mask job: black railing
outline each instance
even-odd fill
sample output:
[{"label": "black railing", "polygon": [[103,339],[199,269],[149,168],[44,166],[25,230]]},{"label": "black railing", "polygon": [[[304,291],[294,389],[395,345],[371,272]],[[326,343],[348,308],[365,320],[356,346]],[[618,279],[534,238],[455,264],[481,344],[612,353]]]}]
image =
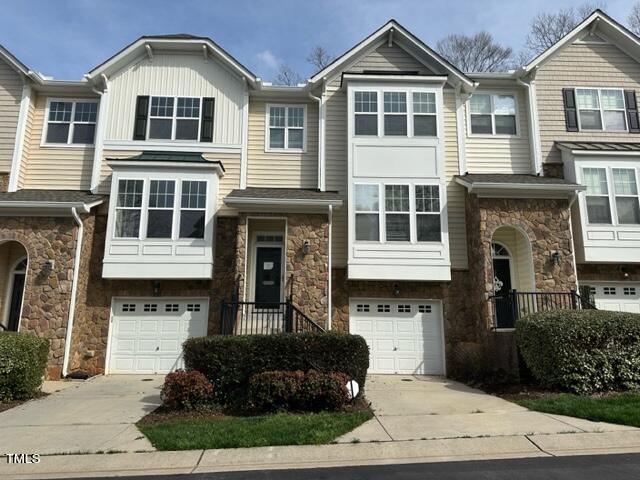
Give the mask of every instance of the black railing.
[{"label": "black railing", "polygon": [[513,290],[504,294],[494,295],[489,298],[492,309],[493,323],[494,328],[514,328],[517,320],[522,317],[529,314],[542,311],[559,310],[597,309],[588,299],[587,299],[578,294],[574,289],[568,292],[520,292]]},{"label": "black railing", "polygon": [[226,335],[241,335],[313,332],[324,332],[323,328],[298,309],[292,302],[289,297],[285,302],[274,303],[270,302],[245,302],[239,301],[221,302],[221,334]]}]

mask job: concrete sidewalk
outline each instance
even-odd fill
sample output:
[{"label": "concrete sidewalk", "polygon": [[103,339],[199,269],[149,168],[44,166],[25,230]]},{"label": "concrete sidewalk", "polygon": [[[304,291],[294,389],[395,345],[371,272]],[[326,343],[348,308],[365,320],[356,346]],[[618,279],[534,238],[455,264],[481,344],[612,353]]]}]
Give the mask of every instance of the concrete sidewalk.
[{"label": "concrete sidewalk", "polygon": [[338,444],[314,446],[268,447],[244,449],[203,450],[174,452],[154,452],[101,455],[92,454],[82,455],[43,456],[40,463],[27,465],[11,465],[0,461],[0,478],[25,479],[68,478],[78,477],[200,473],[273,469],[282,469],[389,464],[518,458],[549,456],[626,453],[640,452],[640,430],[614,432],[534,435],[428,440],[356,444]]}]

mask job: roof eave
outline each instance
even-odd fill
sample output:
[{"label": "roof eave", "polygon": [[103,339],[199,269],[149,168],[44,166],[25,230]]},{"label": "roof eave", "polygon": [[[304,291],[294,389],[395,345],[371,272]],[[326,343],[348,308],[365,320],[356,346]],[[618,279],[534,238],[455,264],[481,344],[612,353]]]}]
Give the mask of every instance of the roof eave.
[{"label": "roof eave", "polygon": [[118,158],[107,158],[106,160],[108,165],[113,168],[137,168],[141,167],[164,168],[202,169],[212,169],[216,171],[220,177],[224,176],[225,170],[221,161],[208,161],[204,162],[200,161],[164,161],[142,160],[133,160]]},{"label": "roof eave", "polygon": [[232,197],[226,196],[223,201],[227,205],[233,207],[255,206],[268,207],[308,207],[327,208],[331,206],[334,208],[339,208],[343,206],[343,201],[339,199],[311,199],[289,198],[284,199],[276,198],[248,197]]}]

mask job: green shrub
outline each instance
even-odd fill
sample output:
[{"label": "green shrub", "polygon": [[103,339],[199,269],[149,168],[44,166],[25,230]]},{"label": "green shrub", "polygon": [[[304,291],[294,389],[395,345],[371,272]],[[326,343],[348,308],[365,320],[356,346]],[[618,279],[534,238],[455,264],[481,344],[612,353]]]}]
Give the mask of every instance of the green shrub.
[{"label": "green shrub", "polygon": [[41,386],[47,363],[49,348],[49,340],[32,334],[9,332],[0,332],[0,401],[20,400],[32,398],[37,394]]},{"label": "green shrub", "polygon": [[193,338],[186,341],[183,347],[186,368],[201,371],[214,384],[214,395],[218,401],[224,405],[241,405],[245,402],[249,380],[255,374],[274,370],[299,371],[317,370],[321,372],[341,372],[356,380],[363,391],[369,360],[368,347],[363,337],[335,332],[321,333],[282,334],[278,335],[216,336]]},{"label": "green shrub", "polygon": [[211,383],[202,373],[194,370],[190,371],[178,370],[168,374],[165,379],[161,392],[161,398],[164,406],[173,409],[195,409],[207,403],[212,398],[213,387]]},{"label": "green shrub", "polygon": [[580,394],[623,389],[635,389],[640,387],[640,314],[593,310],[559,310],[532,314],[518,321],[516,325],[516,337],[519,348],[527,366],[537,381],[544,387],[569,391]]},{"label": "green shrub", "polygon": [[255,374],[249,379],[247,406],[251,409],[259,412],[290,411],[306,411],[341,410],[350,400],[347,383],[350,379],[345,373],[325,373],[311,370],[305,373],[301,371],[272,371]]}]

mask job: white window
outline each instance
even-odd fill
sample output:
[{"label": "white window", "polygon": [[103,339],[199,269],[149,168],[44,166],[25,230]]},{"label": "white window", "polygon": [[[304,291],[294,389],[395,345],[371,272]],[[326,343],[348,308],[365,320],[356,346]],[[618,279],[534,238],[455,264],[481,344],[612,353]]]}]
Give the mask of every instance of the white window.
[{"label": "white window", "polygon": [[635,296],[636,294],[636,288],[634,287],[623,287],[623,295],[628,296]]},{"label": "white window", "polygon": [[384,136],[407,136],[407,105],[406,92],[384,92]]},{"label": "white window", "polygon": [[114,236],[120,238],[139,238],[142,206],[143,186],[144,180],[120,179],[118,185],[118,191],[115,210],[116,214]]},{"label": "white window", "polygon": [[50,100],[48,106],[46,132],[44,136],[46,144],[65,144],[88,145],[94,144],[98,105],[98,101],[64,100]]},{"label": "white window", "polygon": [[172,232],[175,198],[175,181],[171,180],[150,180],[150,187],[147,218],[147,238],[163,238],[168,239],[172,238]]},{"label": "white window", "polygon": [[379,200],[379,188],[378,184],[355,184],[355,235],[357,241],[379,241],[380,237]]},{"label": "white window", "polygon": [[378,109],[377,92],[356,91],[354,94],[355,106],[354,104],[355,120],[354,131],[355,135],[378,136]]},{"label": "white window", "polygon": [[207,186],[205,181],[183,181],[182,184],[180,217],[180,238],[204,238],[204,234],[206,217],[206,204]]},{"label": "white window", "polygon": [[590,224],[612,224],[606,168],[583,168],[584,183],[586,187],[586,197],[587,217]]},{"label": "white window", "polygon": [[147,138],[154,140],[198,140],[200,131],[200,115],[201,99],[189,97],[176,97],[152,96],[149,108],[149,122]]},{"label": "white window", "polygon": [[625,103],[623,90],[619,89],[593,88],[579,88],[575,89],[577,106],[579,126],[580,130],[627,131]]},{"label": "white window", "polygon": [[603,290],[604,295],[616,295],[616,288],[614,287],[604,287]]},{"label": "white window", "polygon": [[413,92],[413,136],[437,136],[436,96],[434,92]]},{"label": "white window", "polygon": [[469,101],[469,120],[471,134],[478,135],[517,135],[517,123],[516,118],[517,112],[515,96],[507,94],[476,93],[472,95]]},{"label": "white window", "polygon": [[612,168],[613,176],[614,192],[618,224],[640,224],[640,206],[638,194],[638,189],[635,170],[631,168]]},{"label": "white window", "polygon": [[305,147],[305,136],[306,108],[303,106],[267,105],[268,128],[267,137],[267,150],[280,150],[303,151]]},{"label": "white window", "polygon": [[435,241],[441,241],[440,203],[439,192],[439,186],[435,185],[415,185],[416,220],[417,242]]},{"label": "white window", "polygon": [[385,210],[386,242],[404,241],[406,242],[410,241],[410,210],[409,185],[385,185]]}]

